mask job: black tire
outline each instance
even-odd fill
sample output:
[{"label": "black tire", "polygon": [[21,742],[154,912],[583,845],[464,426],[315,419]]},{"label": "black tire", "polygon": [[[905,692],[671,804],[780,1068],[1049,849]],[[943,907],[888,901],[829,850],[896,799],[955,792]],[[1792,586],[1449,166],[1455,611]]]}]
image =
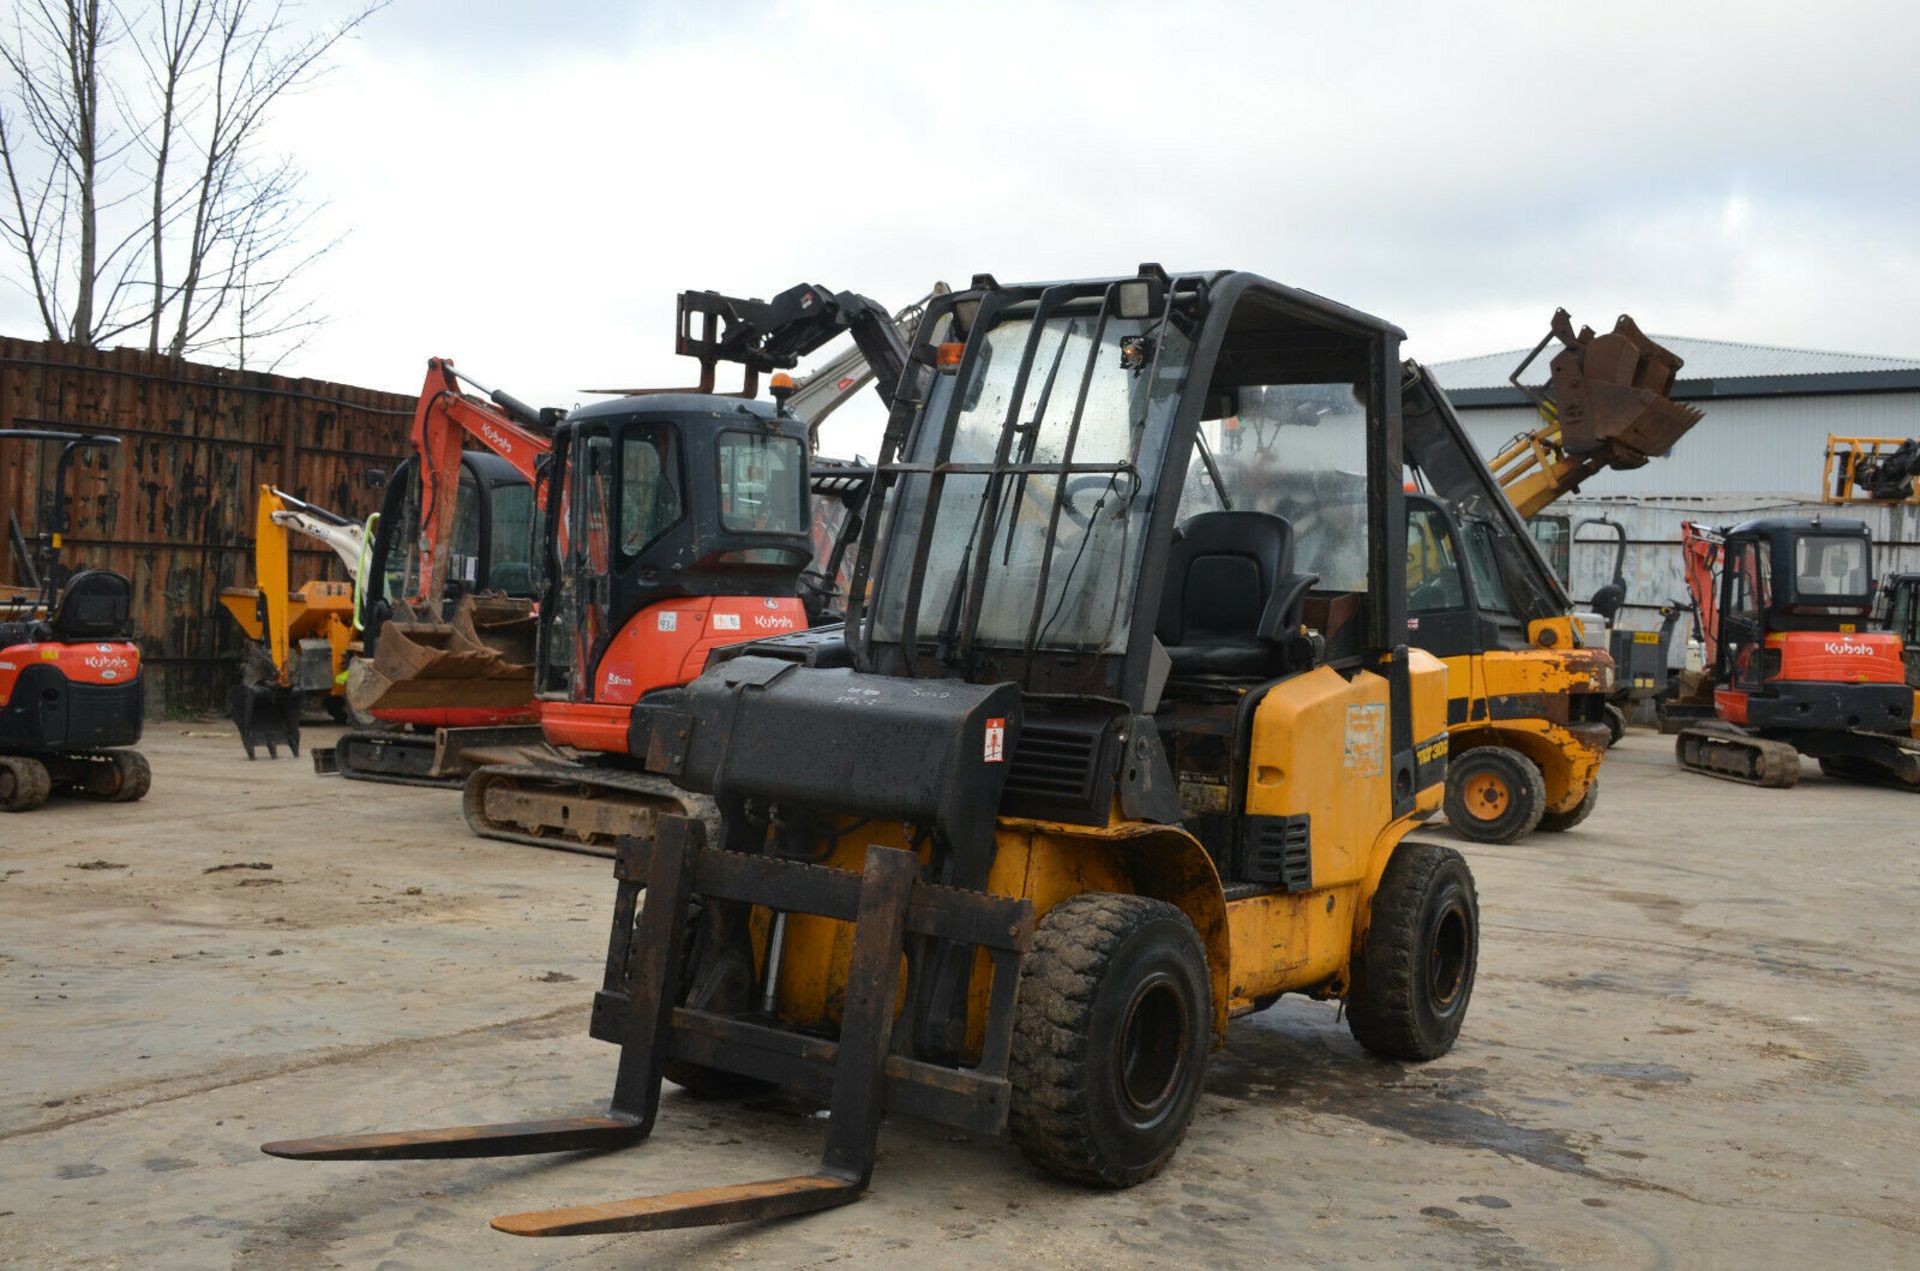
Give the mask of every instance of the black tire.
[{"label": "black tire", "polygon": [[0,812],[23,812],[30,811],[43,805],[51,794],[52,784],[51,777],[45,765],[31,756],[0,756]]},{"label": "black tire", "polygon": [[151,784],[151,769],[145,757],[135,750],[114,750],[105,753],[106,763],[91,766],[85,778],[84,787],[88,797],[104,801],[121,802],[138,801],[149,792]]},{"label": "black tire", "polygon": [[1538,767],[1524,755],[1506,747],[1492,745],[1475,747],[1448,762],[1444,806],[1449,825],[1465,838],[1482,843],[1505,844],[1517,841],[1538,827],[1546,806],[1545,783]]},{"label": "black tire", "polygon": [[1404,842],[1397,846],[1371,902],[1370,919],[1345,1006],[1351,1035],[1368,1051],[1386,1058],[1421,1062],[1444,1055],[1456,1041],[1470,1001],[1477,966],[1478,910],[1473,878],[1463,857],[1453,849],[1436,844]]},{"label": "black tire", "polygon": [[1597,775],[1590,783],[1578,804],[1563,812],[1543,812],[1537,828],[1547,832],[1564,832],[1577,826],[1587,819],[1597,802],[1598,790],[1598,780]]},{"label": "black tire", "polygon": [[1204,948],[1189,919],[1171,903],[1130,895],[1088,892],[1059,904],[1041,920],[1022,966],[1010,1068],[1012,1137],[1030,1161],[1054,1175],[1108,1189],[1134,1186],[1157,1173],[1173,1155],[1191,1123],[1200,1094],[1212,1028],[1211,980]]},{"label": "black tire", "polygon": [[1604,710],[1609,732],[1608,749],[1618,743],[1623,737],[1627,728],[1627,719],[1624,711],[1617,704],[1607,703]]}]

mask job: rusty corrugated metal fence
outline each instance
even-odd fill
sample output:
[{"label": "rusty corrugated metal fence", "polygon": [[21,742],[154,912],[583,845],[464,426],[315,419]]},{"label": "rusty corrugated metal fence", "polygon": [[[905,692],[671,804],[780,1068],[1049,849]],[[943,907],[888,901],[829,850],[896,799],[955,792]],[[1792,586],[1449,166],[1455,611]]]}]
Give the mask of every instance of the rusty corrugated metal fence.
[{"label": "rusty corrugated metal fence", "polygon": [[[414,399],[404,394],[195,364],[130,350],[101,351],[0,337],[0,427],[113,433],[124,440],[118,449],[81,452],[71,478],[65,562],[116,569],[133,580],[135,624],[147,664],[149,713],[186,713],[221,709],[238,672],[240,633],[216,602],[221,587],[251,584],[255,490],[267,482],[344,515],[364,519],[380,496],[363,481],[368,467],[392,468],[404,453]],[[11,511],[29,540],[47,524],[57,443],[0,442],[0,537]],[[293,579],[346,577],[330,551],[296,538]],[[0,538],[0,581],[25,582],[13,553]]]}]

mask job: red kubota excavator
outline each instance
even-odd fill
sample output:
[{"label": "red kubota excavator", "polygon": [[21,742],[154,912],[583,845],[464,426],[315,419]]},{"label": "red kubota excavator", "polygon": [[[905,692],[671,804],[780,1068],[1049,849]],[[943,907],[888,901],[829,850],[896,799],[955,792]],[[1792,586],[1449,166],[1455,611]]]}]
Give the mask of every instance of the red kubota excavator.
[{"label": "red kubota excavator", "polygon": [[1690,770],[1758,786],[1787,787],[1798,781],[1800,754],[1815,757],[1826,775],[1920,790],[1920,743],[1910,737],[1915,695],[1905,682],[1902,640],[1895,634],[1868,630],[1874,596],[1871,537],[1861,521],[1778,517],[1749,520],[1724,531],[1685,522],[1682,535],[1687,577],[1707,648],[1715,721],[1685,730],[1677,736],[1677,760]]},{"label": "red kubota excavator", "polygon": [[[657,811],[681,807],[678,790],[643,769],[647,750],[672,743],[635,724],[635,705],[652,692],[696,679],[716,647],[805,629],[836,606],[844,545],[858,537],[870,474],[857,466],[808,462],[808,424],[787,408],[792,382],[776,373],[773,404],[752,399],[758,372],[782,370],[843,332],[850,333],[888,404],[905,368],[904,314],[896,317],[865,297],[803,284],[762,302],[699,292],[680,296],[678,352],[700,358],[705,374],[697,391],[639,391],[573,411],[556,426],[544,508],[537,678],[539,720],[549,753],[523,752],[522,761],[481,767],[468,779],[464,808],[471,829],[485,837],[611,856],[620,836],[650,833]],[[843,509],[836,544],[820,551],[811,496],[834,501]],[[747,385],[738,396],[714,394],[712,368],[721,360],[744,364]]]}]

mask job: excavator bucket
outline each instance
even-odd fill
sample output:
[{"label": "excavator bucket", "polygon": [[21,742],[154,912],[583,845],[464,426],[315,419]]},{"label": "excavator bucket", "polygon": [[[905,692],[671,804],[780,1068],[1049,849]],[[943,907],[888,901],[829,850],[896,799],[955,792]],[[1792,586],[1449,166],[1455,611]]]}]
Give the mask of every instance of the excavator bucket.
[{"label": "excavator bucket", "polygon": [[1534,397],[1534,393],[1519,384],[1519,376],[1551,339],[1558,339],[1564,347],[1550,361],[1551,410],[1561,427],[1561,444],[1569,455],[1592,457],[1605,467],[1633,469],[1668,451],[1703,415],[1699,409],[1675,402],[1668,396],[1683,360],[1644,334],[1628,315],[1620,315],[1612,332],[1600,336],[1584,325],[1576,335],[1566,310],[1558,309],[1553,317],[1550,334],[1514,374],[1511,381]]},{"label": "excavator bucket", "polygon": [[447,621],[432,621],[404,605],[380,628],[374,658],[358,663],[347,684],[349,704],[361,712],[465,707],[503,709],[523,705],[532,699],[536,621],[530,603],[494,593],[463,596]]},{"label": "excavator bucket", "polygon": [[270,758],[278,758],[278,746],[285,745],[293,756],[299,756],[301,693],[297,690],[271,681],[236,684],[230,692],[229,715],[240,734],[248,759],[255,760],[257,748],[264,745]]}]

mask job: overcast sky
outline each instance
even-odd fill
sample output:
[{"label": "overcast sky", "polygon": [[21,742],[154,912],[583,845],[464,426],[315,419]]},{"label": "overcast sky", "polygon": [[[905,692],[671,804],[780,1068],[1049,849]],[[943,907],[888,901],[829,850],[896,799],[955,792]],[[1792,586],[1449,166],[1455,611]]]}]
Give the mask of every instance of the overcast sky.
[{"label": "overcast sky", "polygon": [[[333,322],[282,370],[412,392],[428,354],[448,354],[482,380],[542,403],[572,404],[586,385],[683,383],[692,373],[670,354],[673,294],[692,287],[764,296],[802,279],[903,304],[938,278],[962,285],[977,270],[1008,280],[1128,272],[1148,258],[1175,268],[1245,267],[1372,311],[1408,329],[1410,354],[1430,361],[1532,344],[1557,304],[1597,326],[1628,310],[1650,331],[1851,351],[1920,355],[1920,74],[1920,8],[1906,3],[1102,3],[660,2],[398,0],[344,47],[324,81],[281,106],[272,139],[295,152],[345,241],[312,276]],[[873,449],[853,426],[828,435],[828,450]],[[32,332],[12,301],[8,331]],[[315,19],[352,7],[315,0]]]}]

